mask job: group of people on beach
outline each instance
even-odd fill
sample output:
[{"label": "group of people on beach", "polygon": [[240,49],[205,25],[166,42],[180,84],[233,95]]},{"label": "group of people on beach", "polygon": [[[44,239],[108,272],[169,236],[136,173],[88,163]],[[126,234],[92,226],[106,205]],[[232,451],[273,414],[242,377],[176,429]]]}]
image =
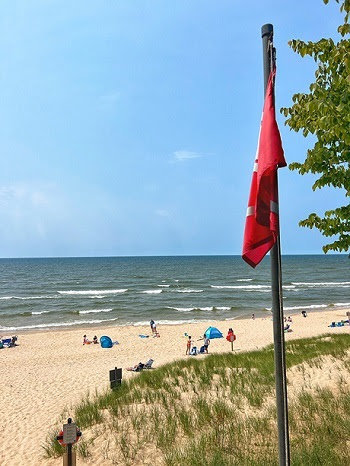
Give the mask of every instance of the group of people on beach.
[{"label": "group of people on beach", "polygon": [[95,344],[99,344],[98,337],[96,335],[94,336],[92,341],[90,341],[87,337],[87,335],[83,335],[83,345]]},{"label": "group of people on beach", "polygon": [[[208,349],[210,342],[209,336],[208,338],[206,334],[204,334],[203,337],[199,338],[198,341],[203,341],[203,352],[207,354],[208,354]],[[192,355],[191,350],[194,346],[193,345],[193,341],[191,336],[188,336],[188,338],[186,344],[186,351],[185,355],[190,355],[191,353]]]}]

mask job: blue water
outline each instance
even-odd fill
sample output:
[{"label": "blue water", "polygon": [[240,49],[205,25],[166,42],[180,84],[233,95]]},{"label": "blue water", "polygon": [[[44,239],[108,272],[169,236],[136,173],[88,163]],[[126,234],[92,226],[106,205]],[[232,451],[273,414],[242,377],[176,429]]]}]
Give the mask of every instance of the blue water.
[{"label": "blue water", "polygon": [[[271,305],[269,256],[254,271],[238,256],[188,256],[184,257],[140,257],[0,259],[0,333],[25,330],[94,325],[136,325],[147,324],[151,318],[160,323],[173,323],[228,319],[251,314],[269,314]],[[296,313],[303,309],[310,310],[350,306],[350,261],[346,255],[314,255],[310,256],[283,256],[282,264],[284,308],[287,313]]]}]

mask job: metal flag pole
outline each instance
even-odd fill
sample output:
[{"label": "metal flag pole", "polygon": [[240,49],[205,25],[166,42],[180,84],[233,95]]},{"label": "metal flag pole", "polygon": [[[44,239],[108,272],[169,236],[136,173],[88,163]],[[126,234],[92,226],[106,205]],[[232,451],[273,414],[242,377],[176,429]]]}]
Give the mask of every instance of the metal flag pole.
[{"label": "metal flag pole", "polygon": [[[283,312],[281,260],[279,226],[277,240],[270,252],[271,270],[272,303],[273,321],[274,349],[275,375],[278,435],[279,457],[279,462],[280,466],[290,466],[290,455],[287,398],[286,368],[285,353],[284,330]],[[265,24],[261,29],[263,49],[264,87],[264,94],[266,90],[270,72],[274,66],[275,60],[275,50],[273,46],[273,25],[269,24]]]}]

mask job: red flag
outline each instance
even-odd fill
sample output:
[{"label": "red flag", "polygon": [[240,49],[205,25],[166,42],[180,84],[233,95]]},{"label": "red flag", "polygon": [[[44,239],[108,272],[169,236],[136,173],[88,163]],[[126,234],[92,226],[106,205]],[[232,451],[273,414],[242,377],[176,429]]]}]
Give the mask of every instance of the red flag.
[{"label": "red flag", "polygon": [[260,262],[275,243],[279,232],[279,228],[277,174],[277,168],[286,166],[280,135],[275,117],[274,98],[274,83],[275,69],[270,74],[266,91],[265,100],[258,145],[251,186],[244,235],[242,258],[251,266],[255,268]]}]

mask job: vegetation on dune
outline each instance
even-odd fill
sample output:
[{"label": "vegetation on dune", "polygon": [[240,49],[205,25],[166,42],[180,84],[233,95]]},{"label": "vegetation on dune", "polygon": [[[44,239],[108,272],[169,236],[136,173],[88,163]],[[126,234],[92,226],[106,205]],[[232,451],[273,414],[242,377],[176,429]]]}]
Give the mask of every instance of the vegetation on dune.
[{"label": "vegetation on dune", "polygon": [[[202,466],[204,459],[207,465],[278,465],[278,453],[274,390],[274,369],[273,346],[259,351],[240,353],[213,354],[203,358],[190,358],[165,365],[157,369],[143,372],[123,384],[118,389],[109,391],[103,395],[85,399],[75,410],[74,420],[84,433],[83,438],[77,445],[78,454],[88,462],[98,456],[104,458],[105,464],[157,464],[167,466],[187,465]],[[319,464],[345,465],[350,454],[348,435],[350,424],[347,407],[350,401],[349,379],[350,365],[350,335],[338,334],[289,342],[286,347],[288,369],[298,373],[301,378],[300,387],[290,399],[289,408],[292,465]],[[342,376],[333,382],[333,389],[310,385],[310,369],[322,370],[325,358],[332,358],[334,371],[328,375],[330,379],[341,371]],[[63,452],[52,434],[44,446],[47,456],[58,456]]]}]

